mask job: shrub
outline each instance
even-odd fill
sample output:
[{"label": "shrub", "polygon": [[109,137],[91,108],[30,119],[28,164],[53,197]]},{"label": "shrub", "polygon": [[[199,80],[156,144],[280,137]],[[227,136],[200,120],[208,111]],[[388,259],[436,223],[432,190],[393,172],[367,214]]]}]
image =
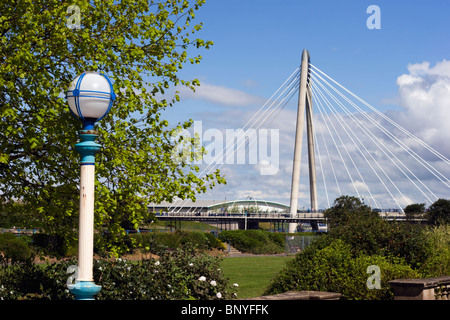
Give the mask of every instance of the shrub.
[{"label": "shrub", "polygon": [[102,287],[97,299],[141,300],[154,299],[160,300],[169,299],[218,299],[217,294],[223,298],[231,298],[234,292],[220,270],[219,265],[219,260],[204,254],[199,254],[190,249],[188,250],[178,250],[161,256],[159,260],[144,260],[131,264],[127,261],[121,259],[111,262],[103,260],[96,261],[96,265],[94,277]]},{"label": "shrub", "polygon": [[264,230],[230,230],[226,231],[222,231],[219,235],[219,239],[224,242],[230,242],[237,250],[254,254],[262,254],[279,253],[284,252],[284,238],[285,234],[281,234],[275,235]]},{"label": "shrub", "polygon": [[[326,211],[328,215],[331,213],[340,218],[333,218],[339,222],[330,229],[329,236],[335,239],[340,239],[351,246],[352,255],[374,255],[402,257],[413,268],[419,268],[427,260],[427,256],[430,254],[428,241],[424,233],[424,226],[402,222],[391,222],[384,220],[378,215],[361,211],[350,211],[356,209],[344,209],[334,207]],[[345,217],[345,223],[342,222]]]},{"label": "shrub", "polygon": [[133,235],[139,247],[151,252],[157,254],[163,250],[169,249],[173,250],[187,245],[196,247],[202,250],[210,250],[215,248],[220,250],[224,249],[223,243],[212,234],[210,233],[198,231],[186,231],[178,230],[174,232],[154,233],[142,233]]},{"label": "shrub", "polygon": [[427,215],[427,219],[430,224],[438,226],[441,225],[450,224],[450,200],[443,199],[439,199],[431,205],[428,210]]},{"label": "shrub", "polygon": [[378,238],[380,243],[380,249],[377,254],[388,256],[400,257],[404,259],[406,263],[414,269],[417,269],[424,264],[431,252],[430,247],[431,244],[426,234],[426,229],[424,226],[402,222],[385,222],[387,226],[384,234],[380,234]]},{"label": "shrub", "polygon": [[74,238],[70,238],[64,239],[63,237],[56,235],[50,235],[43,233],[37,233],[31,236],[32,241],[32,245],[38,249],[42,254],[52,256],[61,257],[70,256],[76,254],[77,250],[77,240]]},{"label": "shrub", "polygon": [[[185,248],[170,252],[166,251],[158,260],[151,259],[134,262],[127,261],[122,259],[94,261],[94,281],[103,287],[96,298],[100,300],[189,299],[232,299],[235,295],[235,287],[230,285],[220,269],[220,259],[200,253],[192,248],[186,246]],[[73,299],[73,295],[69,293],[66,282],[69,276],[66,272],[69,265],[76,265],[76,260],[69,260],[51,264],[44,267],[38,267],[30,261],[20,265],[0,267],[0,299]]]},{"label": "shrub", "polygon": [[2,259],[4,264],[11,263],[13,264],[25,261],[30,258],[31,254],[31,250],[26,242],[20,238],[16,238],[15,234],[8,233],[0,234],[0,263]]},{"label": "shrub", "polygon": [[448,276],[450,273],[450,225],[443,225],[426,231],[425,234],[428,244],[429,253],[426,260],[424,262],[420,267],[420,271],[423,272],[425,277],[433,277]]},{"label": "shrub", "polygon": [[[292,290],[303,290],[337,292],[342,294],[342,299],[388,299],[392,297],[392,293],[388,284],[390,280],[401,278],[416,278],[420,275],[398,258],[389,258],[377,255],[368,256],[362,255],[356,257],[352,254],[350,246],[341,240],[337,239],[333,240],[328,237],[322,237],[290,261],[287,265],[272,281],[264,294],[274,294]],[[371,265],[377,265],[381,271],[381,289],[370,289],[366,286],[369,275],[366,268]]]},{"label": "shrub", "polygon": [[13,300],[31,298],[35,298],[41,290],[41,280],[43,276],[43,270],[29,260],[24,263],[7,266],[0,266],[0,300],[4,300],[9,299]]}]

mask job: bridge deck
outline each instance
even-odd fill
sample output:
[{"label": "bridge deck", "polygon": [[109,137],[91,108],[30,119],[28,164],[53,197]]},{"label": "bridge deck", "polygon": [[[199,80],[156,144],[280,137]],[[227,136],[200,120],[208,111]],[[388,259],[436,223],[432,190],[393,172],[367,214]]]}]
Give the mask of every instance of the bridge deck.
[{"label": "bridge deck", "polygon": [[254,216],[250,215],[246,217],[242,215],[197,215],[187,215],[179,214],[173,215],[170,214],[166,215],[156,215],[156,219],[163,221],[171,220],[194,221],[230,221],[237,222],[242,221],[269,222],[275,222],[279,221],[288,222],[301,222],[320,221],[324,221],[325,219],[322,215],[322,217],[317,216],[313,217],[297,217],[293,218],[288,216]]},{"label": "bridge deck", "polygon": [[[156,214],[155,216],[158,220],[165,221],[171,220],[186,221],[230,221],[238,222],[248,220],[246,221],[263,222],[285,222],[287,223],[316,222],[327,221],[322,213],[298,213],[296,217],[291,217],[289,213],[268,213],[270,214],[257,213],[245,215],[244,214],[222,213],[181,213],[183,212],[176,213],[171,212],[167,213]],[[394,214],[390,213],[380,212],[380,216],[387,220],[394,221],[392,220],[405,221],[406,219],[405,215]],[[420,222],[424,219],[413,219]]]}]

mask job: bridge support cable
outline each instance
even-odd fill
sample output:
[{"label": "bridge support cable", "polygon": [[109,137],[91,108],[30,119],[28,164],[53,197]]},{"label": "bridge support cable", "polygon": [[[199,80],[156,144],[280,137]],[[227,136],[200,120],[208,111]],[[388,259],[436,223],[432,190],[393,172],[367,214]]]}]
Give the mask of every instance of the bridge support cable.
[{"label": "bridge support cable", "polygon": [[[444,156],[436,150],[414,135],[391,119],[360,98],[320,70],[316,66],[311,66],[315,69],[336,84],[367,107],[372,111],[379,116],[384,120],[388,122],[397,129],[406,135],[425,148],[442,161],[450,165],[450,160]],[[426,165],[430,164],[424,160],[397,138],[391,134],[393,140],[398,140],[398,143],[403,146],[403,148],[410,150],[411,154],[415,156],[422,161]],[[437,170],[431,166],[430,167],[434,170],[446,180],[449,181],[449,179],[444,176]],[[386,134],[390,134],[387,130]]]},{"label": "bridge support cable", "polygon": [[[282,109],[292,97],[298,89],[298,84],[300,71],[300,67],[297,67],[291,74],[275,92],[245,124],[242,128],[243,132],[247,132],[249,130],[256,130],[266,123],[268,119],[270,119],[272,114],[282,105]],[[234,140],[226,144],[225,151],[229,150],[233,147],[234,152],[230,153],[226,152],[224,162],[218,165],[219,156],[223,156],[220,154],[216,155],[209,165],[200,172],[199,176],[207,175],[218,169],[220,169],[225,165],[227,165],[227,161],[231,156],[234,157],[235,153],[246,143],[245,134],[242,140],[236,142]],[[176,199],[168,209],[169,212],[179,208],[177,212],[181,210],[188,200]],[[238,147],[234,148],[235,144]],[[208,187],[210,183],[205,186]]]},{"label": "bridge support cable", "polygon": [[[339,139],[341,147],[343,148],[349,160],[353,165],[360,178],[363,182],[365,184],[364,178],[363,178],[348,149],[346,145],[343,141],[341,136],[334,123],[336,121],[332,121],[329,116],[329,113],[325,112],[324,106],[317,99],[317,101],[320,106],[319,110],[322,116],[325,115],[328,120],[326,123],[335,147],[340,156],[349,178],[359,198],[361,196],[357,187],[344,158],[341,153],[338,144],[334,138],[335,136]],[[331,113],[335,118],[340,126],[345,129],[339,121],[335,113]],[[330,123],[333,129],[334,135],[329,128],[328,123]],[[319,90],[319,94],[323,94],[320,92]]]},{"label": "bridge support cable", "polygon": [[[361,142],[358,136],[348,125],[347,118],[352,120],[358,127],[382,152],[423,195],[428,201],[433,202],[429,195],[436,199],[438,198],[422,180],[418,178],[410,168],[404,163],[407,160],[413,159],[445,185],[448,188],[450,188],[447,178],[440,172],[416,153],[373,117],[373,115],[378,115],[385,121],[393,126],[401,132],[420,144],[446,164],[450,163],[446,158],[422,141],[408,132],[399,125],[342,86],[330,77],[325,74],[316,67],[312,65],[311,72],[313,80],[312,85],[314,91],[318,91],[317,95],[324,99],[323,97],[328,96],[346,113],[346,120],[339,115],[339,119],[335,115],[337,122],[345,124],[349,131],[342,126],[350,137],[350,132],[355,139],[351,139],[356,146],[361,145],[358,148],[361,154],[363,149],[380,169],[382,168],[367,149],[365,143]],[[388,148],[386,143],[381,141],[369,130],[369,126],[361,121],[361,115],[410,156],[410,159],[405,158],[403,162]],[[330,80],[372,111],[372,113],[365,111],[329,82],[324,77]],[[393,195],[389,190],[368,159],[364,156],[366,161],[377,176],[396,203],[398,203]],[[381,170],[394,186],[399,193],[402,194],[396,185],[385,171]],[[354,108],[357,112],[352,112],[344,105],[349,105]],[[331,113],[337,114],[336,109],[330,107]],[[328,101],[323,104],[331,105]],[[420,188],[415,181],[422,185]],[[403,199],[408,199],[403,195]],[[354,140],[358,141],[357,145]],[[331,92],[334,91],[336,95]]]},{"label": "bridge support cable", "polygon": [[[418,162],[445,184],[448,184],[441,178],[442,177],[446,178],[442,174],[431,166],[429,166],[427,162],[420,157],[413,151],[391,133],[386,128],[382,126],[371,117],[368,113],[361,110],[360,108],[332,86],[331,87],[345,99],[370,121],[378,127],[380,131],[381,131],[410,155]],[[393,153],[387,148],[385,149],[390,152],[391,156],[399,161],[411,175],[419,181],[420,181],[408,167]],[[429,167],[435,170],[441,176],[440,178],[435,172],[431,171]],[[343,108],[347,110],[347,114],[352,115],[343,105]],[[377,139],[380,146],[384,145]],[[428,187],[422,183],[425,188]],[[402,171],[407,177],[407,175]]]},{"label": "bridge support cable", "polygon": [[[374,136],[371,132],[366,130],[365,126],[357,124],[365,133],[377,146],[387,156],[386,152],[384,150],[383,145],[376,142],[372,138],[373,136],[377,140],[376,136]],[[388,192],[391,197],[395,202],[400,209],[402,209],[401,205],[399,204],[397,200],[381,178],[375,170],[374,172],[379,180],[383,185]],[[379,165],[377,161],[375,162],[385,175],[403,199],[408,200],[403,194],[392,180]],[[346,114],[358,123],[359,121],[352,113],[348,112],[348,110],[345,106],[341,104],[342,109],[346,111]],[[403,170],[399,167],[397,163],[395,163],[391,157],[388,157],[389,160],[393,162],[412,183],[417,187],[417,186],[411,178],[407,176]],[[326,88],[322,88],[336,101],[340,104],[336,97],[329,92]],[[360,143],[368,153],[373,160],[375,160],[372,155],[367,149],[363,143]],[[367,160],[365,156],[366,161],[372,169],[374,169]],[[356,134],[352,134],[358,139],[356,140],[360,141]],[[353,143],[357,146],[355,142],[353,139]],[[336,113],[336,109],[332,112]],[[427,196],[424,192],[423,194],[427,197]],[[344,120],[342,123],[346,123]],[[352,133],[354,131],[350,129]],[[359,150],[361,154],[361,149],[359,149]],[[419,187],[419,191],[423,191],[420,189]]]},{"label": "bridge support cable", "polygon": [[[359,139],[352,129],[339,113],[328,100],[321,90],[317,87],[313,78],[312,84],[318,94],[318,95],[329,109],[334,117],[338,123],[344,130],[347,135],[350,139],[353,144],[367,163],[372,170],[377,174],[375,170],[361,149],[355,141],[355,139],[359,141]],[[340,139],[341,143],[344,147],[348,156],[366,189],[369,193],[370,199],[371,197],[378,208],[379,204],[373,195],[358,167],[355,163],[353,159],[354,158],[349,152],[344,142]],[[324,118],[324,114],[329,114],[325,112],[325,108],[321,103],[322,108],[320,110],[322,118]],[[357,191],[358,197],[362,194],[357,190],[359,190],[355,183],[354,184],[352,179],[353,186]],[[337,130],[335,130],[336,134],[340,137]],[[334,146],[338,149],[338,145]]]},{"label": "bridge support cable", "polygon": [[[341,152],[338,144],[335,139],[335,135],[339,137],[339,134],[333,134],[329,124],[331,123],[330,119],[328,117],[328,122],[325,118],[325,115],[327,115],[326,112],[322,111],[323,107],[321,103],[317,100],[317,98],[315,94],[313,94],[313,96],[316,100],[315,101],[316,105],[318,105],[318,110],[321,117],[322,118],[326,128],[333,143],[334,148],[339,156],[340,159],[346,171],[348,176],[354,186],[354,183],[352,177]],[[338,180],[335,173],[333,168],[333,171],[336,179],[336,183],[338,184]],[[359,196],[358,190],[355,187],[355,190]],[[325,139],[324,137],[324,143],[326,147],[328,145],[325,143]],[[337,133],[336,129],[334,128],[336,133]],[[334,161],[330,161],[331,164]],[[339,193],[341,192],[339,187]]]},{"label": "bridge support cable", "polygon": [[[329,161],[329,165],[332,171],[334,179],[338,192],[339,195],[342,195],[341,190],[338,178],[337,177],[335,168],[334,163],[334,161]],[[325,148],[326,154],[326,158],[331,160],[332,158],[327,144],[325,138],[323,131],[324,130],[319,130],[323,145]],[[323,170],[323,166],[321,163],[321,170],[323,178],[325,191],[328,199],[328,190],[326,186],[325,179],[325,175]],[[321,159],[321,154],[320,150],[321,150],[320,144],[318,139],[316,139],[316,147],[318,154],[319,159]],[[316,104],[320,104],[315,100],[317,99],[314,93],[314,91],[312,91],[312,97]],[[321,111],[321,109],[318,109],[320,114],[322,118],[324,117]],[[331,136],[331,130],[327,127],[328,131]],[[323,121],[324,124],[325,122],[325,126],[328,126],[327,122]],[[317,135],[317,130],[315,130],[315,134]],[[328,202],[328,207],[330,207],[329,203],[329,199]]]},{"label": "bridge support cable", "polygon": [[[377,164],[380,169],[391,182],[395,187],[399,193],[403,196],[402,194],[395,185],[395,184],[385,172],[384,170],[378,163],[374,158],[372,154],[360,140],[345,120],[340,116],[337,110],[331,106],[332,105],[318,87],[314,84],[315,89],[319,94],[332,111],[333,115],[337,119],[338,114],[341,120],[338,120],[341,125],[345,124],[349,129],[353,136],[359,143],[364,149],[371,158],[373,162]],[[359,147],[348,131],[344,127],[344,129],[354,145],[356,146],[359,152],[372,170],[384,187],[391,197],[396,203],[400,207],[398,203],[390,190],[381,178],[376,170]],[[361,174],[359,174],[363,182],[363,183],[377,207],[380,207],[377,201],[368,187],[368,185],[362,177]],[[327,114],[325,108],[320,109],[322,119],[325,118],[324,114]],[[334,146],[338,149],[337,145]],[[356,188],[355,184],[353,188]],[[350,159],[352,157],[349,155]],[[354,164],[355,168],[357,166]],[[360,194],[358,191],[358,195]]]},{"label": "bridge support cable", "polygon": [[[391,159],[396,159],[406,170],[412,176],[421,183],[424,188],[429,192],[435,196],[431,191],[399,158],[376,137],[373,133],[368,130],[364,124],[353,115],[345,106],[341,104],[341,105],[346,113],[348,115],[357,123],[362,124],[358,126],[370,137],[374,138],[373,142],[384,152],[385,149],[389,154],[389,156],[385,153],[384,153],[410,181],[412,183],[420,190],[421,190],[405,172],[400,168],[396,162]],[[341,93],[334,87],[330,85],[335,91],[358,111],[367,119],[373,124],[377,125],[377,128],[397,144],[405,151],[421,164],[426,163],[422,158],[418,159],[412,154],[410,150],[404,146],[404,144],[384,127],[382,126],[376,121],[366,112],[365,112],[350,100]],[[426,166],[423,166],[428,170],[440,180],[445,184],[447,183],[438,176],[433,172]],[[443,176],[442,174],[439,175]]]},{"label": "bridge support cable", "polygon": [[[324,169],[322,161],[320,145],[318,142],[317,137],[316,130],[314,130],[313,133],[314,134],[315,148],[317,151],[317,157],[319,164],[320,171],[322,178],[323,185],[327,203],[327,208],[331,207],[328,191],[326,179],[324,172]],[[333,162],[330,162],[330,163],[335,180],[339,190],[339,188],[338,181],[336,177],[336,174],[334,170]],[[312,90],[310,90],[310,95],[309,99],[312,101],[315,101]],[[325,145],[326,151],[328,155],[328,159],[330,157],[326,143]],[[322,137],[323,139],[323,134]]]},{"label": "bridge support cable", "polygon": [[[419,181],[426,190],[431,194],[436,197],[434,194],[400,159],[393,153],[371,132],[366,127],[355,115],[330,92],[321,84],[320,85],[324,91],[325,90],[328,95],[332,97],[335,102],[340,105],[340,106],[347,116],[353,120],[353,121],[358,127],[384,154],[402,173],[431,203],[433,201],[428,196],[398,164],[399,163],[418,181]],[[407,199],[392,180],[374,158],[372,154],[360,140],[356,134],[353,134],[361,146],[376,164],[404,199]],[[365,158],[367,162],[379,179],[383,184],[393,199],[395,199],[391,193],[368,160]],[[351,128],[343,118],[341,117],[343,123],[353,132]],[[353,104],[352,100],[347,102]],[[387,129],[382,128],[384,132]],[[363,114],[368,117],[367,113]],[[369,119],[374,122],[372,118]],[[399,162],[397,163],[394,159],[395,159]],[[363,153],[363,157],[365,157]]]}]

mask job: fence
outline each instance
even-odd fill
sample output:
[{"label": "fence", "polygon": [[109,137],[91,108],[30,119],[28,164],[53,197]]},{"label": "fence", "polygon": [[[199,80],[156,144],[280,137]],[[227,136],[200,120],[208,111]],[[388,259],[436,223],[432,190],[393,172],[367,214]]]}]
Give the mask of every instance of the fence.
[{"label": "fence", "polygon": [[285,239],[285,252],[288,254],[293,254],[298,253],[302,251],[312,243],[318,236],[312,235],[287,235]]}]

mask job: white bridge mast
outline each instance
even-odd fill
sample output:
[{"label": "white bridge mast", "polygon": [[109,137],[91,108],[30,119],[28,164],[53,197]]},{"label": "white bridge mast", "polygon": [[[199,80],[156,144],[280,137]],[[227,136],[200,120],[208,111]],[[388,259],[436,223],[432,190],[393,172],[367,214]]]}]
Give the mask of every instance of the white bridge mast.
[{"label": "white bridge mast", "polygon": [[[310,58],[309,53],[305,48],[302,53],[301,69],[299,89],[298,107],[295,142],[292,179],[290,205],[290,217],[297,217],[298,200],[300,176],[300,169],[305,115],[306,114],[307,135],[308,145],[308,156],[310,185],[310,190],[311,212],[315,212],[317,209],[316,178],[315,165],[314,138],[312,104],[312,98],[310,89],[307,85],[310,79],[310,71],[309,64]],[[296,229],[297,223],[289,223],[289,232],[294,233]]]}]

